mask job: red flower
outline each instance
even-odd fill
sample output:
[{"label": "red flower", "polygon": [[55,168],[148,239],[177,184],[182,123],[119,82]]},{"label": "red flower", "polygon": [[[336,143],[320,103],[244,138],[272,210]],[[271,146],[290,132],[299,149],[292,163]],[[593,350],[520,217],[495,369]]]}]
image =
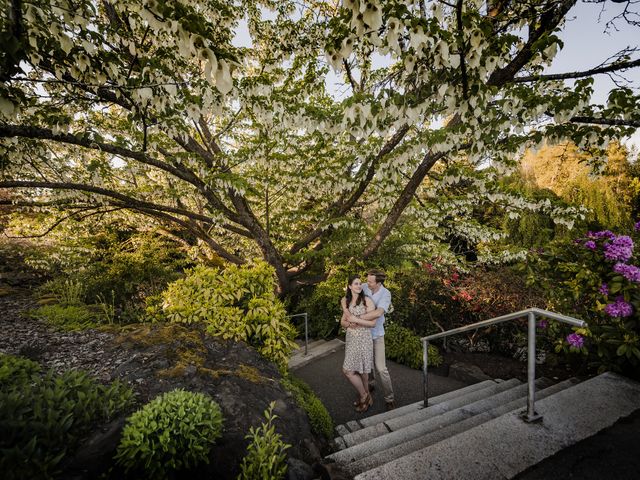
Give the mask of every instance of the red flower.
[{"label": "red flower", "polygon": [[459,296],[466,301],[469,301],[473,298],[467,291],[463,290],[459,292]]}]

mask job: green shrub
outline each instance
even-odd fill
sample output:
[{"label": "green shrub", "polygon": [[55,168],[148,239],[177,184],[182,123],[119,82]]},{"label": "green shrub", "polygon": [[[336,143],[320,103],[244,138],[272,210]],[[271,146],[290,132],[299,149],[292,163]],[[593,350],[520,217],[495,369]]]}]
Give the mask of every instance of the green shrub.
[{"label": "green shrub", "polygon": [[328,439],[332,438],[334,427],[333,420],[322,402],[305,382],[298,378],[290,375],[288,375],[281,380],[282,386],[292,394],[298,406],[304,410],[307,414],[313,431],[317,434],[322,435]]},{"label": "green shrub", "polygon": [[244,458],[241,465],[241,472],[238,479],[243,480],[280,480],[284,478],[287,470],[286,457],[285,452],[290,446],[282,441],[281,435],[275,432],[275,427],[273,423],[277,416],[272,413],[276,402],[271,402],[270,406],[264,413],[266,420],[259,428],[250,427],[250,432],[245,438],[252,440],[247,449],[247,454]]},{"label": "green shrub", "polygon": [[104,303],[104,299],[109,299],[118,311],[121,321],[126,322],[137,321],[144,317],[145,297],[160,293],[168,283],[182,276],[179,272],[185,264],[185,260],[178,254],[173,246],[159,238],[146,235],[139,235],[117,245],[111,245],[98,261],[88,265],[82,276],[87,286],[87,298],[89,302]]},{"label": "green shrub", "polygon": [[329,278],[315,286],[312,291],[301,300],[296,309],[296,311],[308,313],[308,317],[309,335],[313,338],[328,338],[336,335],[340,327],[339,321],[342,314],[342,310],[339,302],[344,295],[349,274],[344,269],[340,269],[339,271],[329,276]]},{"label": "green shrub", "polygon": [[4,355],[0,354],[0,389],[13,384],[16,385],[20,385],[28,382],[31,377],[40,372],[41,368],[39,364],[31,360],[25,358],[8,355]]},{"label": "green shrub", "polygon": [[52,305],[44,305],[31,312],[32,316],[53,326],[65,330],[70,331],[81,330],[97,326],[97,314],[92,312],[86,305],[72,305],[54,304]]},{"label": "green shrub", "polygon": [[295,329],[289,321],[284,306],[275,293],[275,277],[273,268],[264,262],[258,262],[251,266],[231,266],[223,270],[199,266],[187,272],[187,276],[170,284],[163,295],[164,303],[164,314],[169,321],[185,323],[200,322],[206,323],[208,332],[216,336],[237,341],[244,341],[256,348],[261,355],[286,369],[290,352],[297,347],[293,340],[296,334]]},{"label": "green shrub", "polygon": [[110,235],[103,233],[89,239],[75,239],[76,244],[58,247],[64,250],[57,255],[69,261],[59,267],[63,270],[54,269],[57,276],[40,287],[39,291],[42,296],[54,296],[63,305],[78,305],[84,302],[98,305],[105,322],[117,321],[123,323],[144,319],[146,297],[159,294],[169,282],[179,278],[186,261],[172,244],[150,235],[135,235],[125,232],[117,232]]},{"label": "green shrub", "polygon": [[394,309],[393,313],[387,319],[416,333],[423,336],[439,332],[441,328],[448,329],[458,325],[453,323],[458,322],[462,324],[471,323],[465,314],[462,305],[452,300],[453,293],[450,270],[437,270],[435,266],[426,263],[421,266],[388,271],[388,281],[384,284],[391,292]]},{"label": "green shrub", "polygon": [[[385,351],[386,357],[397,362],[415,369],[422,369],[423,365],[423,347],[419,337],[410,330],[396,324],[392,323],[385,326]],[[443,360],[438,350],[434,345],[429,344],[429,366],[437,366],[442,364]]]},{"label": "green shrub", "polygon": [[83,436],[98,422],[108,422],[133,404],[133,392],[118,381],[106,386],[98,384],[84,372],[68,371],[59,376],[50,370],[40,374],[40,366],[36,362],[0,354],[0,453],[0,471],[4,472],[4,479],[51,478],[58,474],[63,458],[74,450]]},{"label": "green shrub", "polygon": [[219,405],[206,394],[176,389],[157,397],[132,415],[125,426],[115,459],[117,463],[128,471],[132,469],[148,478],[166,478],[172,472],[209,462],[208,455],[215,441],[221,436],[223,420]]}]

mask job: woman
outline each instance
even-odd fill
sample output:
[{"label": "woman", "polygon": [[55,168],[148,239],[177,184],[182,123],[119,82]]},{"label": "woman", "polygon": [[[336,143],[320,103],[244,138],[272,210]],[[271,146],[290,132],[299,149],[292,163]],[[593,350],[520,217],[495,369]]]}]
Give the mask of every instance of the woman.
[{"label": "woman", "polygon": [[358,276],[349,277],[346,296],[341,299],[343,314],[341,324],[346,327],[346,335],[345,356],[343,366],[343,373],[358,392],[358,400],[354,403],[357,412],[365,412],[374,403],[369,391],[368,384],[368,376],[372,369],[373,359],[373,344],[370,330],[376,323],[375,319],[369,320],[356,319],[350,322],[346,319],[346,310],[355,316],[374,310],[375,306],[372,300],[364,295],[362,282]]}]

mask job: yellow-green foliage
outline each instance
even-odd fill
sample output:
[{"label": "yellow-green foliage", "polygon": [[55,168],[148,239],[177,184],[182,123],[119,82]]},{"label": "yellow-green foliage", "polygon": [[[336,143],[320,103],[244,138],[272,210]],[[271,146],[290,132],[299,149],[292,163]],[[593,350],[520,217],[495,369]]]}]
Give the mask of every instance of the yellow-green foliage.
[{"label": "yellow-green foliage", "polygon": [[116,462],[127,470],[136,470],[137,475],[149,478],[167,478],[175,472],[209,462],[208,455],[215,442],[222,434],[223,417],[220,407],[212,398],[205,394],[177,389],[170,392],[160,395],[129,417],[128,422],[123,431],[116,457]]},{"label": "yellow-green foliage", "polygon": [[273,423],[277,416],[272,413],[276,402],[271,402],[270,406],[264,413],[266,420],[259,428],[250,427],[250,432],[245,438],[252,440],[247,449],[247,454],[244,458],[241,465],[241,472],[237,480],[280,480],[284,478],[287,470],[286,456],[285,452],[290,446],[282,441],[281,435],[276,432]]},{"label": "yellow-green foliage", "polygon": [[298,378],[288,375],[281,380],[282,386],[292,394],[298,406],[304,410],[307,414],[313,431],[317,434],[325,436],[328,439],[332,438],[334,426],[333,421],[325,406],[307,384]]},{"label": "yellow-green foliage", "polygon": [[223,270],[199,266],[188,271],[186,277],[171,283],[163,294],[163,308],[165,317],[170,321],[185,323],[202,322],[207,325],[207,331],[216,336],[237,341],[244,341],[255,347],[263,356],[285,369],[290,352],[297,346],[293,341],[297,332],[289,321],[284,306],[275,293],[275,278],[273,268],[264,262],[258,262],[250,266],[230,266]]},{"label": "yellow-green foliage", "polygon": [[522,163],[522,175],[539,188],[550,189],[564,200],[573,204],[586,207],[590,210],[586,220],[595,221],[610,228],[624,228],[629,226],[631,221],[631,207],[637,200],[637,192],[634,188],[634,180],[636,180],[627,150],[617,142],[612,142],[606,150],[607,163],[602,172],[596,175],[589,164],[593,159],[582,151],[574,144],[570,143],[553,146],[545,146],[535,153],[530,151],[525,156]]}]

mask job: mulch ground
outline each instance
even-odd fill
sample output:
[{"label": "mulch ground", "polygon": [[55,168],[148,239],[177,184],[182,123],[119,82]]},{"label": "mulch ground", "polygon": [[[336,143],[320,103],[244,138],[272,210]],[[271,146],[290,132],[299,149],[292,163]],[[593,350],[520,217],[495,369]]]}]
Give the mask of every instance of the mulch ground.
[{"label": "mulch ground", "polygon": [[[500,355],[491,353],[478,353],[452,352],[443,352],[444,365],[432,371],[444,376],[448,375],[448,368],[454,363],[465,363],[474,365],[478,367],[487,375],[492,378],[499,378],[504,379],[517,378],[522,381],[527,381],[527,363],[515,359]],[[536,365],[536,377],[541,377],[543,376],[555,381],[560,381],[577,376],[583,376],[583,372],[574,370],[575,368],[565,365],[555,365],[544,364],[540,365]]]}]

